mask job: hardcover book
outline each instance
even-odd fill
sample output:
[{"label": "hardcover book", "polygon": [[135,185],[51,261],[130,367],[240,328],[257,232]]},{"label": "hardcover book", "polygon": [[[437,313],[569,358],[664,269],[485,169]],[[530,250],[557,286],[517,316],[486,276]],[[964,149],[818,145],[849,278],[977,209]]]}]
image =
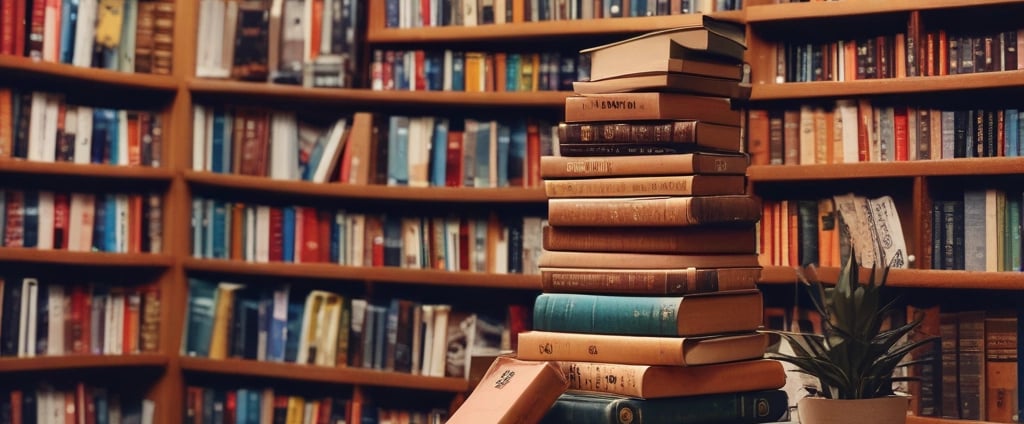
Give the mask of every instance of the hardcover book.
[{"label": "hardcover book", "polygon": [[702,337],[665,337],[610,335],[539,331],[529,331],[519,335],[518,358],[526,360],[570,361],[600,362],[623,364],[693,366],[763,358],[767,344],[767,335],[752,332],[739,334],[718,335]]},{"label": "hardcover book", "polygon": [[568,387],[569,383],[562,371],[554,363],[535,361],[526,361],[506,356],[499,356],[491,365],[469,397],[455,412],[447,422],[449,424],[474,424],[487,423],[504,424],[537,423],[552,404]]},{"label": "hardcover book", "polygon": [[695,366],[662,366],[563,361],[558,363],[570,382],[569,389],[620,395],[649,399],[779,389],[785,384],[786,376],[782,362],[766,359],[753,360]]},{"label": "hardcover book", "polygon": [[691,424],[738,424],[775,422],[783,417],[788,407],[788,395],[782,390],[758,391],[651,399],[640,399],[627,396],[571,391],[560,396],[541,422],[545,424],[578,423],[607,424],[639,424],[662,423]]}]

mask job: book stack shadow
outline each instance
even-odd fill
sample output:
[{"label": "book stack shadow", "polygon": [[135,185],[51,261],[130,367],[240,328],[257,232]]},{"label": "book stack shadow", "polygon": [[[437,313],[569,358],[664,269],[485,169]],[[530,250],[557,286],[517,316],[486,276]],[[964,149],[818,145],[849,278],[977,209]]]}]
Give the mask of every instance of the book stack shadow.
[{"label": "book stack shadow", "polygon": [[556,362],[569,381],[569,387],[546,413],[542,423],[752,423],[777,421],[786,414],[785,374],[780,362],[764,358],[767,337],[757,332],[763,322],[763,298],[756,284],[761,272],[756,253],[756,226],[761,214],[760,200],[748,194],[745,175],[749,157],[742,153],[741,112],[734,103],[750,94],[744,79],[742,26],[695,15],[692,24],[590,49],[592,80],[575,82],[552,154],[541,157],[541,174],[548,199],[548,222],[543,231],[543,251],[539,260],[543,292],[535,300],[533,330],[519,335],[518,359]]}]

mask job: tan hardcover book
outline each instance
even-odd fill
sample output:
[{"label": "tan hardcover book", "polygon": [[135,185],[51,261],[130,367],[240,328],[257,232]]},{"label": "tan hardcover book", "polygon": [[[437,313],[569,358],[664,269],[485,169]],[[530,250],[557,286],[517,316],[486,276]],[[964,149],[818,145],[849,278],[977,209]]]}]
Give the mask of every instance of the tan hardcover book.
[{"label": "tan hardcover book", "polygon": [[541,156],[540,161],[541,178],[548,179],[594,177],[676,175],[701,174],[709,174],[744,175],[748,165],[748,156],[742,154],[708,153],[702,152],[687,154],[649,155],[625,156],[583,156],[579,157],[563,156]]},{"label": "tan hardcover book", "polygon": [[557,364],[541,361],[526,361],[506,356],[500,356],[495,360],[467,399],[455,412],[446,424],[477,424],[484,423],[507,424],[518,424],[535,423],[539,421],[558,397],[568,387],[569,383]]},{"label": "tan hardcover book", "polygon": [[609,335],[578,333],[538,331],[530,331],[519,334],[518,358],[527,360],[576,361],[644,365],[691,366],[721,363],[762,358],[767,345],[767,335],[752,332],[745,334],[698,337],[668,337]]},{"label": "tan hardcover book", "polygon": [[700,54],[719,58],[724,61],[731,60],[737,62],[742,62],[745,50],[743,25],[714,19],[704,15],[697,14],[692,16],[684,15],[689,20],[676,27],[647,33],[631,38],[582,50],[581,53],[590,55],[592,69],[615,68],[618,62],[649,61],[653,58],[681,58],[687,55]]},{"label": "tan hardcover book", "polygon": [[679,73],[670,73],[666,72],[624,76],[600,80],[580,81],[573,81],[573,91],[578,94],[589,94],[661,91],[687,93],[734,98],[748,98],[751,90],[750,84],[742,83],[737,80]]},{"label": "tan hardcover book", "polygon": [[591,67],[590,81],[598,81],[611,78],[658,73],[679,73],[729,79],[741,81],[744,71],[742,65],[729,61],[689,54],[684,54],[683,58],[651,58],[629,62],[623,61],[609,63],[599,69]]},{"label": "tan hardcover book", "polygon": [[742,150],[742,138],[739,126],[722,125],[696,120],[622,121],[560,123],[557,128],[560,142],[554,148],[554,156],[615,156],[666,155],[672,153],[692,153],[699,150],[714,150],[736,154]]},{"label": "tan hardcover book", "polygon": [[543,248],[549,250],[652,253],[755,253],[757,248],[756,231],[753,225],[721,226],[667,226],[629,227],[619,226],[595,227],[556,226],[545,225],[543,229]]},{"label": "tan hardcover book", "polygon": [[550,198],[610,197],[658,196],[740,195],[746,191],[746,178],[742,175],[671,175],[667,176],[591,178],[544,180],[545,194]]},{"label": "tan hardcover book", "polygon": [[632,269],[671,269],[695,267],[702,268],[753,267],[759,266],[755,254],[672,254],[638,253],[588,252],[564,251],[545,251],[541,253],[538,263],[539,267],[594,268]]},{"label": "tan hardcover book", "polygon": [[356,112],[353,118],[353,123],[339,172],[341,176],[340,181],[356,185],[365,185],[370,183],[371,175],[371,169],[372,153],[377,143],[374,139],[374,115],[367,112]]},{"label": "tan hardcover book", "polygon": [[687,367],[615,364],[587,362],[559,362],[560,366],[569,379],[571,389],[617,394],[642,398],[656,398],[777,389],[785,384],[786,376],[782,364],[776,360],[759,359],[755,360]]},{"label": "tan hardcover book", "polygon": [[548,223],[553,226],[686,226],[728,223],[756,222],[761,216],[761,201],[749,195],[723,195],[721,196],[666,196],[611,198],[554,198],[548,200]]},{"label": "tan hardcover book", "polygon": [[542,291],[550,293],[575,293],[653,295],[683,295],[724,291],[755,289],[761,274],[761,267],[721,268],[643,269],[595,269],[540,267]]},{"label": "tan hardcover book", "polygon": [[644,92],[640,93],[614,93],[567,96],[565,103],[565,121],[570,122],[660,120],[700,120],[717,124],[739,126],[742,120],[742,113],[737,109],[733,109],[729,98],[723,97],[702,96],[680,93]]}]

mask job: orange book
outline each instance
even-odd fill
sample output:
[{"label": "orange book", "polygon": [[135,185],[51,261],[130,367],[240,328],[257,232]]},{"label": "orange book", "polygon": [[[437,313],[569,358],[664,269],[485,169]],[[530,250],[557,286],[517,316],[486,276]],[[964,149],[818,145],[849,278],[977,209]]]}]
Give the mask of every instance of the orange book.
[{"label": "orange book", "polygon": [[785,384],[786,376],[782,363],[774,360],[758,359],[754,360],[689,367],[640,365],[565,361],[558,364],[570,380],[570,389],[616,394],[641,398],[658,398],[777,389]]},{"label": "orange book", "polygon": [[518,358],[528,360],[573,361],[597,362],[621,364],[680,366],[695,366],[763,358],[767,344],[767,335],[753,332],[746,334],[698,337],[669,337],[610,335],[579,333],[539,331],[529,331],[520,334]]},{"label": "orange book", "polygon": [[739,224],[756,222],[760,216],[760,200],[751,196],[739,194],[737,195],[703,196],[659,196],[612,198],[583,197],[551,198],[548,202],[548,219],[551,226],[649,227],[670,225],[679,226],[691,226],[713,224]]},{"label": "orange book", "polygon": [[1012,314],[1000,314],[992,313],[985,316],[984,347],[985,356],[984,371],[985,392],[982,397],[986,403],[983,409],[985,414],[983,418],[987,421],[1005,423],[1012,422],[1021,407],[1017,403],[1019,387],[1017,386],[1018,380],[1018,317]]},{"label": "orange book", "polygon": [[701,225],[687,226],[654,226],[639,228],[627,228],[623,226],[614,226],[598,228],[589,226],[576,227],[570,226],[544,226],[542,234],[543,247],[547,250],[557,250],[650,253],[756,253],[756,233],[753,225],[748,225],[712,226]]},{"label": "orange book", "polygon": [[13,140],[14,133],[13,128],[13,98],[11,88],[0,88],[0,158],[6,158],[12,156]]},{"label": "orange book", "polygon": [[769,126],[768,111],[753,109],[748,111],[747,136],[747,151],[750,156],[750,165],[768,165],[770,162],[769,139]]},{"label": "orange book", "polygon": [[449,419],[446,424],[476,424],[485,423],[504,424],[535,423],[539,421],[555,401],[570,384],[556,364],[540,361],[526,361],[506,356],[497,357],[482,378],[480,383]]},{"label": "orange book", "polygon": [[663,120],[674,119],[698,119],[705,122],[725,125],[740,126],[743,112],[733,108],[729,99],[721,97],[699,96],[680,93],[639,92],[635,93],[619,93],[576,95],[565,99],[565,122],[609,121]]}]

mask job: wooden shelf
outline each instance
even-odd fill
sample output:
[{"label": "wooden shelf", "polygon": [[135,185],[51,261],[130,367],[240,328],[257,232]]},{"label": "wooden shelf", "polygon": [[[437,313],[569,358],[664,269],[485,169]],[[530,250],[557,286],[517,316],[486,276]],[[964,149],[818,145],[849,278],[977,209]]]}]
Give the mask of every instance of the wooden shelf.
[{"label": "wooden shelf", "polygon": [[307,88],[293,85],[192,78],[187,85],[194,95],[203,95],[216,98],[231,97],[242,99],[268,99],[291,103],[320,104],[328,104],[358,108],[364,106],[371,107],[394,106],[407,107],[411,105],[453,107],[515,107],[526,108],[531,107],[564,108],[565,98],[573,93],[558,91],[513,92],[465,92],[443,91],[378,91],[366,89],[320,88]]},{"label": "wooden shelf", "polygon": [[[865,96],[934,93],[989,89],[1024,88],[1024,70],[989,72],[957,75],[860,80],[839,82],[834,81],[800,82],[773,84],[761,84],[753,85],[749,102],[765,101],[792,100],[815,98],[833,98]],[[846,1],[819,3],[790,3],[794,5],[846,3]],[[849,3],[856,3],[863,0],[851,1]]]},{"label": "wooden shelf", "polygon": [[65,64],[35,60],[28,58],[9,55],[0,55],[0,77],[10,83],[20,80],[40,80],[45,81],[49,84],[58,82],[66,84],[73,83],[85,85],[100,85],[107,88],[115,88],[120,91],[124,90],[174,93],[180,85],[176,77],[139,73],[131,73],[92,68],[86,68]]},{"label": "wooden shelf", "polygon": [[0,358],[0,372],[25,372],[66,370],[92,368],[119,368],[142,367],[165,367],[169,361],[169,356],[161,354],[140,354],[136,355],[82,355],[48,356],[29,358]]},{"label": "wooden shelf", "polygon": [[[1024,285],[1024,272],[994,272],[939,270],[922,270],[892,269],[889,274],[887,285],[898,287],[930,289],[998,290],[1020,290]],[[791,267],[770,266],[763,269],[759,283],[765,285],[780,285],[793,284],[797,281],[795,270]],[[818,268],[818,274],[823,281],[836,281],[840,269],[835,267]],[[868,278],[870,271],[866,269],[861,272],[861,278]]]},{"label": "wooden shelf", "polygon": [[182,370],[186,372],[248,376],[298,381],[360,385],[382,387],[396,387],[405,389],[450,392],[463,392],[469,389],[468,381],[460,378],[439,378],[358,368],[338,367],[333,368],[316,366],[234,359],[216,360],[202,358],[182,357],[180,361]]},{"label": "wooden shelf", "polygon": [[805,19],[833,19],[837,17],[863,15],[907,12],[914,10],[948,9],[1020,3],[1020,0],[973,0],[969,2],[958,0],[853,0],[843,1],[789,3],[753,6],[745,8],[747,23],[754,25],[759,23]]},{"label": "wooden shelf", "polygon": [[136,166],[119,166],[96,164],[79,164],[63,162],[40,162],[6,158],[0,158],[0,174],[37,176],[41,175],[80,178],[115,180],[145,181],[167,183],[173,179],[174,173],[168,169]]},{"label": "wooden shelf", "polygon": [[934,417],[923,417],[911,415],[908,415],[907,420],[907,424],[996,424],[985,421],[966,420]]},{"label": "wooden shelf", "polygon": [[547,201],[542,188],[491,188],[417,187],[370,185],[354,185],[335,183],[314,183],[302,181],[293,181],[273,180],[269,178],[193,171],[185,171],[186,181],[195,186],[295,196],[346,199],[399,200],[405,202],[414,202],[451,203],[455,202],[472,203],[540,203]]},{"label": "wooden shelf", "polygon": [[0,247],[0,262],[13,262],[71,266],[98,267],[96,268],[113,267],[136,268],[168,268],[173,266],[175,259],[172,255],[166,254],[131,253],[83,252],[75,252],[64,250],[41,250],[33,248],[22,248]]},{"label": "wooden shelf", "polygon": [[[693,24],[700,21],[697,14],[642,17],[548,21],[472,26],[453,26],[414,28],[370,28],[367,33],[367,43],[424,43],[480,41],[502,41],[580,36],[620,34],[626,35],[643,33]],[[724,20],[743,21],[743,11],[729,11],[715,13],[711,15]]]},{"label": "wooden shelf", "polygon": [[826,165],[821,164],[811,165],[760,165],[748,167],[747,176],[753,182],[774,182],[816,180],[825,180],[927,176],[1005,175],[1018,174],[1024,167],[1024,157],[999,157],[995,158],[970,158],[912,161],[902,162],[873,162]]},{"label": "wooden shelf", "polygon": [[239,261],[189,258],[184,260],[185,271],[237,275],[245,275],[265,277],[327,279],[336,280],[350,280],[427,285],[540,291],[540,275],[506,274],[495,274],[471,272],[457,272],[438,270],[410,269],[391,267],[361,267],[343,266],[327,263],[310,263],[304,264],[282,263],[254,263]]}]

